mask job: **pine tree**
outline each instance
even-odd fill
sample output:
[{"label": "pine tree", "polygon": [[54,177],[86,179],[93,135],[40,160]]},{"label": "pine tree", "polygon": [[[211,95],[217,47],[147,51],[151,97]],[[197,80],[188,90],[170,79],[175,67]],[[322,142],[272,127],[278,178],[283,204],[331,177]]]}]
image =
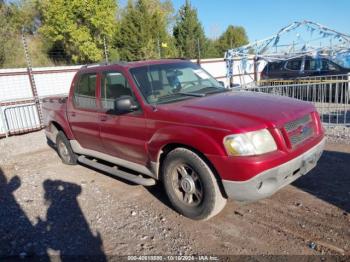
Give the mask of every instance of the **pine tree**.
[{"label": "pine tree", "polygon": [[[123,12],[120,24],[120,29],[115,41],[120,53],[120,58],[127,61],[144,59],[157,58],[159,57],[159,51],[161,51],[163,57],[172,52],[172,42],[167,31],[168,26],[170,22],[170,15],[172,12],[172,6],[170,2],[161,2],[158,0],[139,0],[135,3],[131,0],[129,0],[127,6]],[[160,43],[166,43],[171,48],[162,48]]]},{"label": "pine tree", "polygon": [[186,2],[179,10],[176,23],[173,29],[173,33],[175,40],[180,56],[188,58],[198,58],[199,54],[198,47],[202,55],[205,56],[205,50],[204,48],[206,40],[203,28],[198,18],[196,9],[192,7],[189,0],[186,0]]}]

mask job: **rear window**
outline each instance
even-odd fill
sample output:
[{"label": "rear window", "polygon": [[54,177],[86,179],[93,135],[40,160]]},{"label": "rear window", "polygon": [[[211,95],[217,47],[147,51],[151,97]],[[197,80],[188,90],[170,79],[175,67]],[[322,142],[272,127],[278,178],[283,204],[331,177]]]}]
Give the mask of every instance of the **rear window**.
[{"label": "rear window", "polygon": [[96,109],[96,75],[97,74],[94,73],[90,74],[82,74],[79,79],[79,80],[74,89],[74,98],[73,96],[74,105],[79,108],[88,109]]},{"label": "rear window", "polygon": [[286,68],[290,70],[299,71],[301,68],[302,60],[300,59],[294,59],[296,60],[291,60],[287,62]]}]

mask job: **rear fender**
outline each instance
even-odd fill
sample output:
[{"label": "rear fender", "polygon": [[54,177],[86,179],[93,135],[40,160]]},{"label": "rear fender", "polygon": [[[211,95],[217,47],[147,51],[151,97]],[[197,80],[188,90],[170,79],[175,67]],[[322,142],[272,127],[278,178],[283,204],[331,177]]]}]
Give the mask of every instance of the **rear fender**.
[{"label": "rear fender", "polygon": [[72,132],[67,121],[66,117],[61,114],[56,114],[55,116],[55,120],[51,121],[46,129],[46,133],[49,138],[55,143],[56,139],[56,134],[57,136],[58,131],[63,131],[65,134],[68,140],[70,140],[74,139],[73,133]]}]

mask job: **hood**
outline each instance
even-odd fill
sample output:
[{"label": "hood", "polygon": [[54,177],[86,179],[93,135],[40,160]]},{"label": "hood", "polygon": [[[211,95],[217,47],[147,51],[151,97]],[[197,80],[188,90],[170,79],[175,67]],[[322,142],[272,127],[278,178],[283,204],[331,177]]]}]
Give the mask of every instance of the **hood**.
[{"label": "hood", "polygon": [[314,106],[310,103],[286,97],[265,94],[253,92],[238,91],[234,91],[198,98],[193,98],[179,102],[176,102],[171,104],[159,105],[159,113],[169,121],[180,122],[186,124],[198,125],[240,132],[241,131],[250,131],[265,128],[271,128],[280,127],[285,123],[296,119],[306,114],[315,111]]}]

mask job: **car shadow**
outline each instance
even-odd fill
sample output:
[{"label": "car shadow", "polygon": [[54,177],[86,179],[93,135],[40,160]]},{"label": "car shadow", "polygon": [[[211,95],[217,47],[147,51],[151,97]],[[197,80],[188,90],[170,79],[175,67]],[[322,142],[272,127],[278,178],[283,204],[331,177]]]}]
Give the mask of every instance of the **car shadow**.
[{"label": "car shadow", "polygon": [[[82,260],[107,261],[106,257],[103,251],[103,245],[101,237],[99,233],[93,234],[77,200],[78,195],[81,193],[82,189],[79,185],[58,180],[46,180],[43,182],[44,196],[44,202],[47,206],[47,211],[45,221],[38,217],[37,222],[33,224],[14,196],[14,192],[20,188],[21,184],[20,178],[16,176],[9,181],[0,167],[0,216],[1,220],[0,227],[0,258],[40,258],[40,260],[49,261],[53,254],[57,254],[61,261],[65,261],[75,259]],[[21,203],[27,203],[27,201],[22,201]]]},{"label": "car shadow", "polygon": [[317,165],[311,172],[295,181],[292,185],[315,196],[320,199],[338,207],[346,212],[350,212],[350,173],[349,169],[350,157],[350,153],[345,153],[329,151],[325,151],[322,156]]},{"label": "car shadow", "polygon": [[145,187],[145,188],[150,194],[164,205],[173,210],[176,212],[177,212],[174,208],[166,194],[163,184],[159,180],[157,184],[153,186]]}]

